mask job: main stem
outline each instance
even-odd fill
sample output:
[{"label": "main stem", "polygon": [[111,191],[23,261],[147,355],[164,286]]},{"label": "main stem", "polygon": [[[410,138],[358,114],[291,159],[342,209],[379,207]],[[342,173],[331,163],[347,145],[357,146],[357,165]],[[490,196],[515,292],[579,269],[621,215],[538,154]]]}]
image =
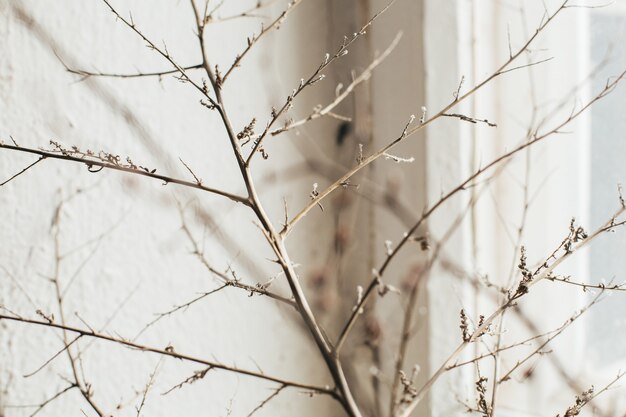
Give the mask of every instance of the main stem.
[{"label": "main stem", "polygon": [[215,96],[216,107],[225,127],[247,190],[250,206],[259,221],[269,243],[284,273],[297,306],[298,311],[312,336],[322,356],[333,379],[339,400],[349,417],[361,417],[361,413],[348,385],[341,363],[334,348],[327,339],[321,327],[317,322],[304,293],[284,243],[282,236],[277,232],[264,209],[256,191],[250,168],[244,159],[242,150],[225,108],[221,92],[221,87],[216,81],[215,75],[207,57],[203,34],[204,24],[192,0],[191,4],[195,15],[198,29],[198,37],[202,54],[203,66],[212,86]]}]

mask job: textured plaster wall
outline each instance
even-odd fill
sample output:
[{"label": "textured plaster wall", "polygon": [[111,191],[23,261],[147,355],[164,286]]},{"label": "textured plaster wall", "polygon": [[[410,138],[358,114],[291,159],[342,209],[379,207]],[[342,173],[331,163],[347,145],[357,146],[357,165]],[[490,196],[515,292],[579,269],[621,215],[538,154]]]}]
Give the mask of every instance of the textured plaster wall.
[{"label": "textured plaster wall", "polygon": [[[271,256],[248,211],[225,199],[115,172],[89,173],[84,166],[47,160],[0,189],[0,304],[23,316],[36,317],[36,309],[59,317],[51,276],[56,268],[52,222],[57,203],[73,195],[59,213],[59,248],[64,257],[59,272],[65,295],[65,312],[69,325],[85,327],[81,320],[98,330],[131,339],[158,314],[219,285],[194,256],[181,227],[181,215],[176,202],[187,205],[186,218],[196,238],[202,242],[208,261],[220,271],[232,264],[238,275],[255,284],[279,273],[275,265],[265,259]],[[219,119],[198,104],[198,94],[172,77],[127,80],[113,79],[83,79],[66,71],[58,58],[78,68],[111,72],[167,70],[168,65],[116,19],[101,2],[69,0],[50,2],[1,0],[0,9],[0,139],[8,143],[10,134],[21,146],[48,147],[48,140],[132,157],[134,162],[174,176],[190,177],[177,158],[182,158],[205,183],[240,193],[244,190]],[[170,344],[177,351],[299,381],[321,384],[330,383],[318,354],[293,312],[268,300],[228,288],[181,313],[170,315],[145,331],[136,341],[163,349]],[[277,386],[240,375],[213,370],[201,381],[165,395],[161,394],[202,367],[97,341],[80,340],[81,362],[86,380],[92,384],[95,402],[114,415],[133,415],[150,374],[159,366],[155,385],[150,394],[143,414],[155,416],[207,416],[246,415]],[[40,403],[69,384],[62,379],[71,377],[66,355],[60,355],[34,376],[26,377],[62,348],[61,333],[50,329],[0,322],[0,414],[8,417],[28,415],[35,409],[20,406]],[[311,10],[303,9],[277,33],[268,37],[257,51],[246,58],[242,69],[233,76],[224,93],[236,126],[244,126],[253,115],[263,114],[289,92],[295,79],[295,52],[291,36],[297,28],[311,29]],[[164,41],[173,57],[186,66],[200,60],[189,3],[182,1],[116,1],[122,14],[131,10],[136,24],[160,46]],[[259,23],[245,20],[211,26],[207,35],[211,59],[225,68],[245,44],[245,37],[258,29]],[[333,402],[289,390],[257,414],[271,416],[333,415]],[[61,416],[95,415],[75,389],[47,406],[39,415]],[[2,150],[0,154],[0,178],[4,180],[33,161],[35,157]],[[282,217],[280,187],[272,186],[260,193],[276,222]],[[223,16],[255,3],[229,2],[222,9]],[[273,164],[267,164],[254,175],[272,174]],[[281,158],[280,148],[271,147],[272,158]],[[278,292],[287,293],[278,281],[273,288]]]}]

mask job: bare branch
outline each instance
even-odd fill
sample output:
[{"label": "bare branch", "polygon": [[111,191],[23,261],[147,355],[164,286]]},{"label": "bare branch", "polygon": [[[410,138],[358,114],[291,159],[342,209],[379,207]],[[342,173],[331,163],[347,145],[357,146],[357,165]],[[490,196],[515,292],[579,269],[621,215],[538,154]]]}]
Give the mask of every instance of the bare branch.
[{"label": "bare branch", "polygon": [[25,378],[31,377],[39,372],[43,369],[55,359],[68,349],[71,346],[81,338],[81,334],[80,336],[75,337],[72,341],[64,345],[64,347],[58,351],[51,357],[44,362],[43,364],[33,371],[25,374],[22,376]]},{"label": "bare branch", "polygon": [[[68,72],[78,75],[84,78],[95,77],[122,78],[132,78],[155,77],[161,77],[167,75],[181,73],[178,69],[167,70],[163,71],[141,72],[133,73],[115,73],[83,70],[79,69],[73,69],[66,65],[61,58],[57,56],[63,64]],[[196,65],[181,67],[185,71],[202,68],[202,64],[196,64]]]},{"label": "bare branch", "polygon": [[239,67],[241,62],[244,57],[263,36],[274,29],[278,29],[282,25],[288,14],[294,10],[303,0],[291,0],[288,4],[285,10],[267,26],[262,26],[260,33],[247,38],[247,46],[241,53],[237,54],[233,63],[229,68],[221,79],[221,85],[223,85],[232,73],[235,68]]},{"label": "bare branch", "polygon": [[[62,218],[62,209],[63,205],[71,200],[79,194],[79,191],[75,191],[67,197],[61,200],[58,204],[54,213],[53,220],[51,226],[51,231],[54,243],[54,270],[51,280],[54,286],[56,298],[61,325],[67,325],[64,306],[64,300],[61,279],[61,265],[63,261],[60,237]],[[93,388],[91,384],[87,382],[84,373],[79,373],[79,369],[80,359],[77,359],[72,352],[70,345],[78,341],[80,335],[70,342],[68,333],[63,329],[62,336],[63,342],[72,373],[73,380],[84,399],[98,416],[105,417],[105,413],[93,398]],[[54,315],[49,317],[37,310],[37,313],[44,317],[45,320],[51,324],[54,323]],[[87,326],[92,331],[91,327]]]},{"label": "bare branch", "polygon": [[[141,167],[111,163],[93,159],[87,156],[73,156],[68,153],[61,153],[57,152],[11,145],[0,143],[0,149],[4,149],[27,153],[35,154],[41,156],[40,160],[48,158],[75,162],[84,164],[92,172],[98,172],[102,169],[109,169],[156,179],[163,181],[165,184],[170,183],[197,189],[226,197],[233,201],[249,206],[248,200],[244,197],[229,193],[215,188],[207,187],[197,183],[178,179],[156,173],[156,170],[141,169]],[[94,167],[101,168],[93,171]]]},{"label": "bare branch", "polygon": [[267,1],[263,3],[258,1],[256,5],[245,10],[245,11],[228,16],[224,17],[220,17],[214,18],[213,15],[219,7],[223,4],[224,0],[222,0],[209,12],[205,12],[205,24],[216,23],[224,22],[236,19],[245,18],[260,18],[264,16],[258,14],[257,11],[275,4],[278,0]]},{"label": "bare branch", "polygon": [[39,412],[43,410],[43,408],[52,402],[60,397],[64,394],[72,389],[77,388],[77,384],[71,384],[55,394],[37,406],[37,408],[34,412],[30,414],[30,417],[32,417],[36,416]]},{"label": "bare branch", "polygon": [[336,399],[336,394],[334,390],[322,387],[290,381],[268,375],[258,372],[247,370],[183,354],[167,348],[162,349],[139,344],[122,338],[92,331],[45,321],[0,314],[0,320],[6,320],[58,329],[101,340],[135,349],[139,351],[154,353],[160,355],[195,363],[230,372],[266,380],[291,387],[299,388],[322,394],[329,395]]},{"label": "bare branch", "polygon": [[486,119],[479,119],[461,114],[455,113],[449,113],[451,114],[445,113],[447,114],[442,114],[442,116],[447,117],[457,118],[463,121],[466,121],[475,124],[479,123],[483,123],[489,126],[490,127],[496,127],[498,126],[494,123],[493,123]]},{"label": "bare branch", "polygon": [[191,174],[194,178],[197,184],[201,186],[202,182],[197,176],[191,169],[182,159],[183,158],[179,158],[180,161]]},{"label": "bare branch", "polygon": [[328,115],[346,121],[351,121],[351,119],[336,115],[332,111],[352,93],[357,86],[370,79],[374,69],[386,59],[396,47],[402,37],[402,32],[399,32],[392,42],[382,54],[372,61],[368,67],[358,76],[344,89],[343,88],[333,101],[324,107],[317,108],[305,118],[295,122],[291,122],[280,128],[271,131],[271,135],[275,136],[303,125],[318,118]]},{"label": "bare branch", "polygon": [[166,395],[173,391],[182,387],[187,384],[192,384],[204,378],[206,374],[214,367],[210,366],[202,370],[196,371],[195,370],[194,374],[174,386],[161,394]]},{"label": "bare branch", "polygon": [[595,289],[603,291],[626,291],[626,283],[618,284],[606,284],[602,283],[598,284],[593,284],[577,282],[571,281],[569,277],[550,276],[546,278],[551,281],[554,281],[570,285],[581,287],[584,292],[590,289]]},{"label": "bare branch", "polygon": [[541,64],[549,61],[553,59],[553,57],[551,57],[542,60],[522,65],[518,66],[508,69],[504,69],[496,73],[496,77],[497,76],[510,72],[515,71],[526,68]]},{"label": "bare branch", "polygon": [[141,331],[132,339],[135,340],[149,328],[155,324],[162,319],[177,312],[181,310],[185,310],[195,303],[211,295],[220,291],[228,286],[228,284],[225,284],[215,289],[204,293],[203,293],[193,299],[175,307],[163,313],[159,313],[156,318],[151,321],[143,327]]},{"label": "bare branch", "polygon": [[273,399],[279,395],[282,390],[287,387],[285,385],[281,385],[276,389],[264,400],[247,415],[247,417],[251,417]]},{"label": "bare branch", "polygon": [[150,374],[149,379],[143,391],[141,401],[139,405],[136,409],[137,413],[136,412],[136,417],[141,417],[141,412],[146,402],[147,396],[155,381],[156,375],[159,367],[162,361],[159,361],[156,366],[154,371]]}]

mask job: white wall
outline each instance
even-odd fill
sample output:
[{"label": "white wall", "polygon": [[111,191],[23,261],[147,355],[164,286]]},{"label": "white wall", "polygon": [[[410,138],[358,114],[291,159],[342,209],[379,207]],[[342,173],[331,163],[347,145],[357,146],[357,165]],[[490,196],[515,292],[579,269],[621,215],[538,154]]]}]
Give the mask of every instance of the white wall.
[{"label": "white wall", "polygon": [[[61,263],[61,282],[65,286],[86,259],[64,299],[68,324],[84,328],[75,311],[93,328],[131,338],[154,316],[219,285],[190,252],[191,246],[182,231],[176,200],[199,208],[205,217],[195,219],[191,208],[186,217],[198,240],[203,240],[207,258],[220,271],[232,264],[238,275],[254,285],[278,273],[277,266],[266,260],[271,255],[249,212],[225,199],[115,172],[89,173],[85,167],[51,160],[43,163],[0,189],[0,267],[0,304],[23,316],[36,317],[36,308],[58,316],[53,284],[47,279],[55,270],[51,224],[56,203],[80,188],[83,192],[65,205],[61,214],[60,251],[80,248]],[[124,73],[168,69],[168,64],[151,51],[100,2],[62,1],[50,5],[38,1],[0,1],[0,138],[7,143],[10,135],[22,146],[47,148],[50,138],[65,144],[115,153],[165,174],[191,179],[177,158],[182,158],[206,184],[242,194],[244,190],[225,135],[217,117],[198,104],[199,94],[170,76],[135,80],[87,79],[66,72],[54,52],[69,64],[82,69]],[[152,326],[136,341],[161,348],[173,345],[177,351],[303,382],[331,384],[318,353],[290,308],[233,288],[225,290]],[[67,356],[61,355],[33,377],[25,378],[63,346],[58,331],[3,321],[0,327],[0,408],[6,417],[28,415],[35,409],[18,406],[40,403],[67,385],[62,379],[70,377]],[[164,358],[144,411],[146,415],[228,415],[246,415],[277,386],[263,381],[219,371],[210,372],[205,379],[164,396],[160,394],[203,367]],[[225,88],[225,96],[236,126],[241,128],[256,114],[262,126],[269,115],[269,105],[283,100],[293,87],[291,78],[281,84],[282,72],[294,77],[294,51],[289,37],[307,15],[294,13],[277,33],[267,37]],[[119,415],[133,415],[149,376],[159,361],[158,357],[109,344],[84,340],[80,344],[85,377],[93,385],[94,399],[105,411]],[[136,25],[159,45],[164,41],[172,55],[183,65],[199,63],[193,16],[188,2],[119,2],[114,3],[125,16],[131,9]],[[245,37],[259,30],[259,21],[246,19],[211,26],[207,34],[211,60],[225,69],[245,45]],[[333,402],[289,389],[257,415],[332,415]],[[47,406],[39,415],[94,415],[75,389]],[[0,154],[0,178],[6,179],[35,159],[30,156],[2,150]],[[282,217],[280,193],[263,191],[275,219]],[[256,3],[228,2],[221,10],[225,16]],[[33,17],[32,25],[25,24],[17,15],[18,8]],[[264,10],[269,15],[277,15],[280,5]],[[272,158],[280,159],[280,150],[271,148]],[[271,288],[287,294],[279,282]],[[108,234],[99,242],[92,240],[103,233]],[[265,164],[260,176],[274,165]]]}]

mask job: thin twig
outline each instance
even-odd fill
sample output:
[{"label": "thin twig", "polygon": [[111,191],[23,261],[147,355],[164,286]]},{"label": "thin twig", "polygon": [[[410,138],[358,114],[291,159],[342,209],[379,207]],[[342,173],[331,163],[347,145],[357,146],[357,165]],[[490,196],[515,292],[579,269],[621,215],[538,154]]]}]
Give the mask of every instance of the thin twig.
[{"label": "thin twig", "polygon": [[137,413],[136,412],[136,417],[141,417],[141,412],[146,402],[147,397],[150,390],[154,384],[157,372],[162,361],[158,361],[156,366],[153,372],[150,374],[149,379],[143,391],[141,401],[139,405],[136,409]]},{"label": "thin twig", "polygon": [[444,113],[446,114],[442,114],[442,116],[447,117],[457,118],[463,121],[466,121],[475,124],[479,123],[483,123],[490,127],[497,127],[497,124],[493,123],[486,119],[480,119],[456,113]]},{"label": "thin twig", "polygon": [[291,0],[288,4],[285,10],[267,26],[263,26],[259,34],[247,38],[247,46],[241,53],[237,54],[233,63],[229,68],[221,79],[220,86],[224,84],[236,67],[239,67],[242,60],[250,51],[253,47],[263,36],[274,29],[278,29],[282,25],[288,14],[294,10],[303,0]]},{"label": "thin twig", "polygon": [[613,285],[600,283],[601,284],[592,284],[572,281],[567,277],[563,277],[551,276],[546,279],[570,285],[581,287],[584,292],[590,289],[596,289],[604,291],[626,291],[626,283],[618,284]]},{"label": "thin twig", "polygon": [[251,417],[273,399],[279,395],[282,390],[286,388],[286,386],[285,385],[281,385],[276,389],[265,399],[247,415],[247,417]]},{"label": "thin twig", "polygon": [[162,393],[162,395],[166,395],[170,393],[175,390],[179,389],[188,384],[192,384],[202,379],[206,376],[209,371],[214,367],[210,366],[202,370],[195,371],[192,375],[181,382],[173,386],[173,387]]},{"label": "thin twig", "polygon": [[22,174],[40,162],[45,159],[45,156],[42,156],[34,162],[30,164],[26,167],[5,181],[1,183],[0,182],[0,186],[3,186]]},{"label": "thin twig", "polygon": [[179,158],[180,161],[191,174],[194,178],[195,179],[197,184],[201,186],[202,182],[196,175],[193,171],[182,159],[183,158]]},{"label": "thin twig", "polygon": [[255,18],[264,17],[254,13],[257,11],[267,7],[277,2],[279,0],[273,0],[262,3],[263,2],[258,1],[256,5],[245,10],[245,11],[228,16],[224,17],[213,18],[212,16],[215,12],[217,7],[220,7],[224,1],[222,0],[213,10],[204,14],[209,18],[205,18],[205,24],[214,23],[219,23],[241,18],[248,18],[252,17]]},{"label": "thin twig", "polygon": [[502,352],[514,349],[518,347],[527,346],[531,342],[551,335],[558,331],[564,326],[569,325],[570,321],[569,319],[565,324],[554,330],[537,335],[532,336],[525,339],[521,341],[504,346],[499,347],[486,353],[479,355],[467,360],[453,363],[453,364],[448,366],[447,370],[458,368],[477,362],[487,358],[497,356]]},{"label": "thin twig", "polygon": [[32,417],[36,416],[39,412],[43,410],[43,408],[70,390],[79,387],[74,383],[73,383],[68,386],[62,390],[58,392],[51,397],[45,400],[45,401],[38,405],[37,409],[32,413],[31,412],[30,417]]},{"label": "thin twig", "polygon": [[40,366],[33,371],[25,374],[23,376],[24,378],[28,378],[35,375],[43,369],[56,358],[59,356],[82,337],[80,334],[79,336],[75,337],[72,341],[64,345],[64,347],[58,351],[52,356],[48,359]]},{"label": "thin twig", "polygon": [[[62,326],[65,326],[67,322],[65,317],[63,292],[60,279],[61,275],[62,254],[60,237],[62,216],[62,206],[76,196],[79,192],[75,192],[66,199],[62,199],[57,206],[55,210],[51,227],[52,234],[54,245],[54,272],[51,280],[54,286],[58,310]],[[62,333],[63,341],[72,372],[73,381],[76,385],[85,401],[89,404],[94,412],[101,417],[105,417],[105,413],[93,398],[93,388],[91,384],[86,381],[84,375],[79,376],[77,361],[71,350],[70,344],[79,340],[76,338],[70,343],[68,332],[64,329]],[[53,324],[53,315],[49,318],[42,314],[49,324]]]},{"label": "thin twig", "polygon": [[[161,71],[143,72],[131,73],[115,73],[83,70],[79,69],[72,69],[62,61],[60,57],[58,58],[65,67],[67,71],[73,74],[79,75],[85,78],[92,77],[126,78],[158,77],[161,77],[165,75],[176,74],[181,72],[177,69]],[[196,65],[180,67],[185,71],[202,68],[202,64],[196,64]]]},{"label": "thin twig", "polygon": [[215,289],[204,293],[203,293],[196,297],[191,300],[184,303],[176,306],[169,310],[165,312],[157,314],[157,317],[144,326],[140,332],[132,339],[135,340],[149,328],[155,324],[162,319],[177,312],[181,310],[185,310],[197,302],[211,295],[220,291],[229,285],[225,284]]},{"label": "thin twig", "polygon": [[193,247],[193,254],[196,255],[202,264],[209,272],[217,277],[226,286],[242,289],[251,294],[255,294],[267,296],[275,300],[295,308],[297,307],[294,301],[290,299],[274,293],[261,286],[255,286],[246,284],[237,279],[231,277],[210,265],[204,255],[198,243],[193,236],[184,219],[184,216],[181,212],[181,216],[183,220],[182,229]]}]

